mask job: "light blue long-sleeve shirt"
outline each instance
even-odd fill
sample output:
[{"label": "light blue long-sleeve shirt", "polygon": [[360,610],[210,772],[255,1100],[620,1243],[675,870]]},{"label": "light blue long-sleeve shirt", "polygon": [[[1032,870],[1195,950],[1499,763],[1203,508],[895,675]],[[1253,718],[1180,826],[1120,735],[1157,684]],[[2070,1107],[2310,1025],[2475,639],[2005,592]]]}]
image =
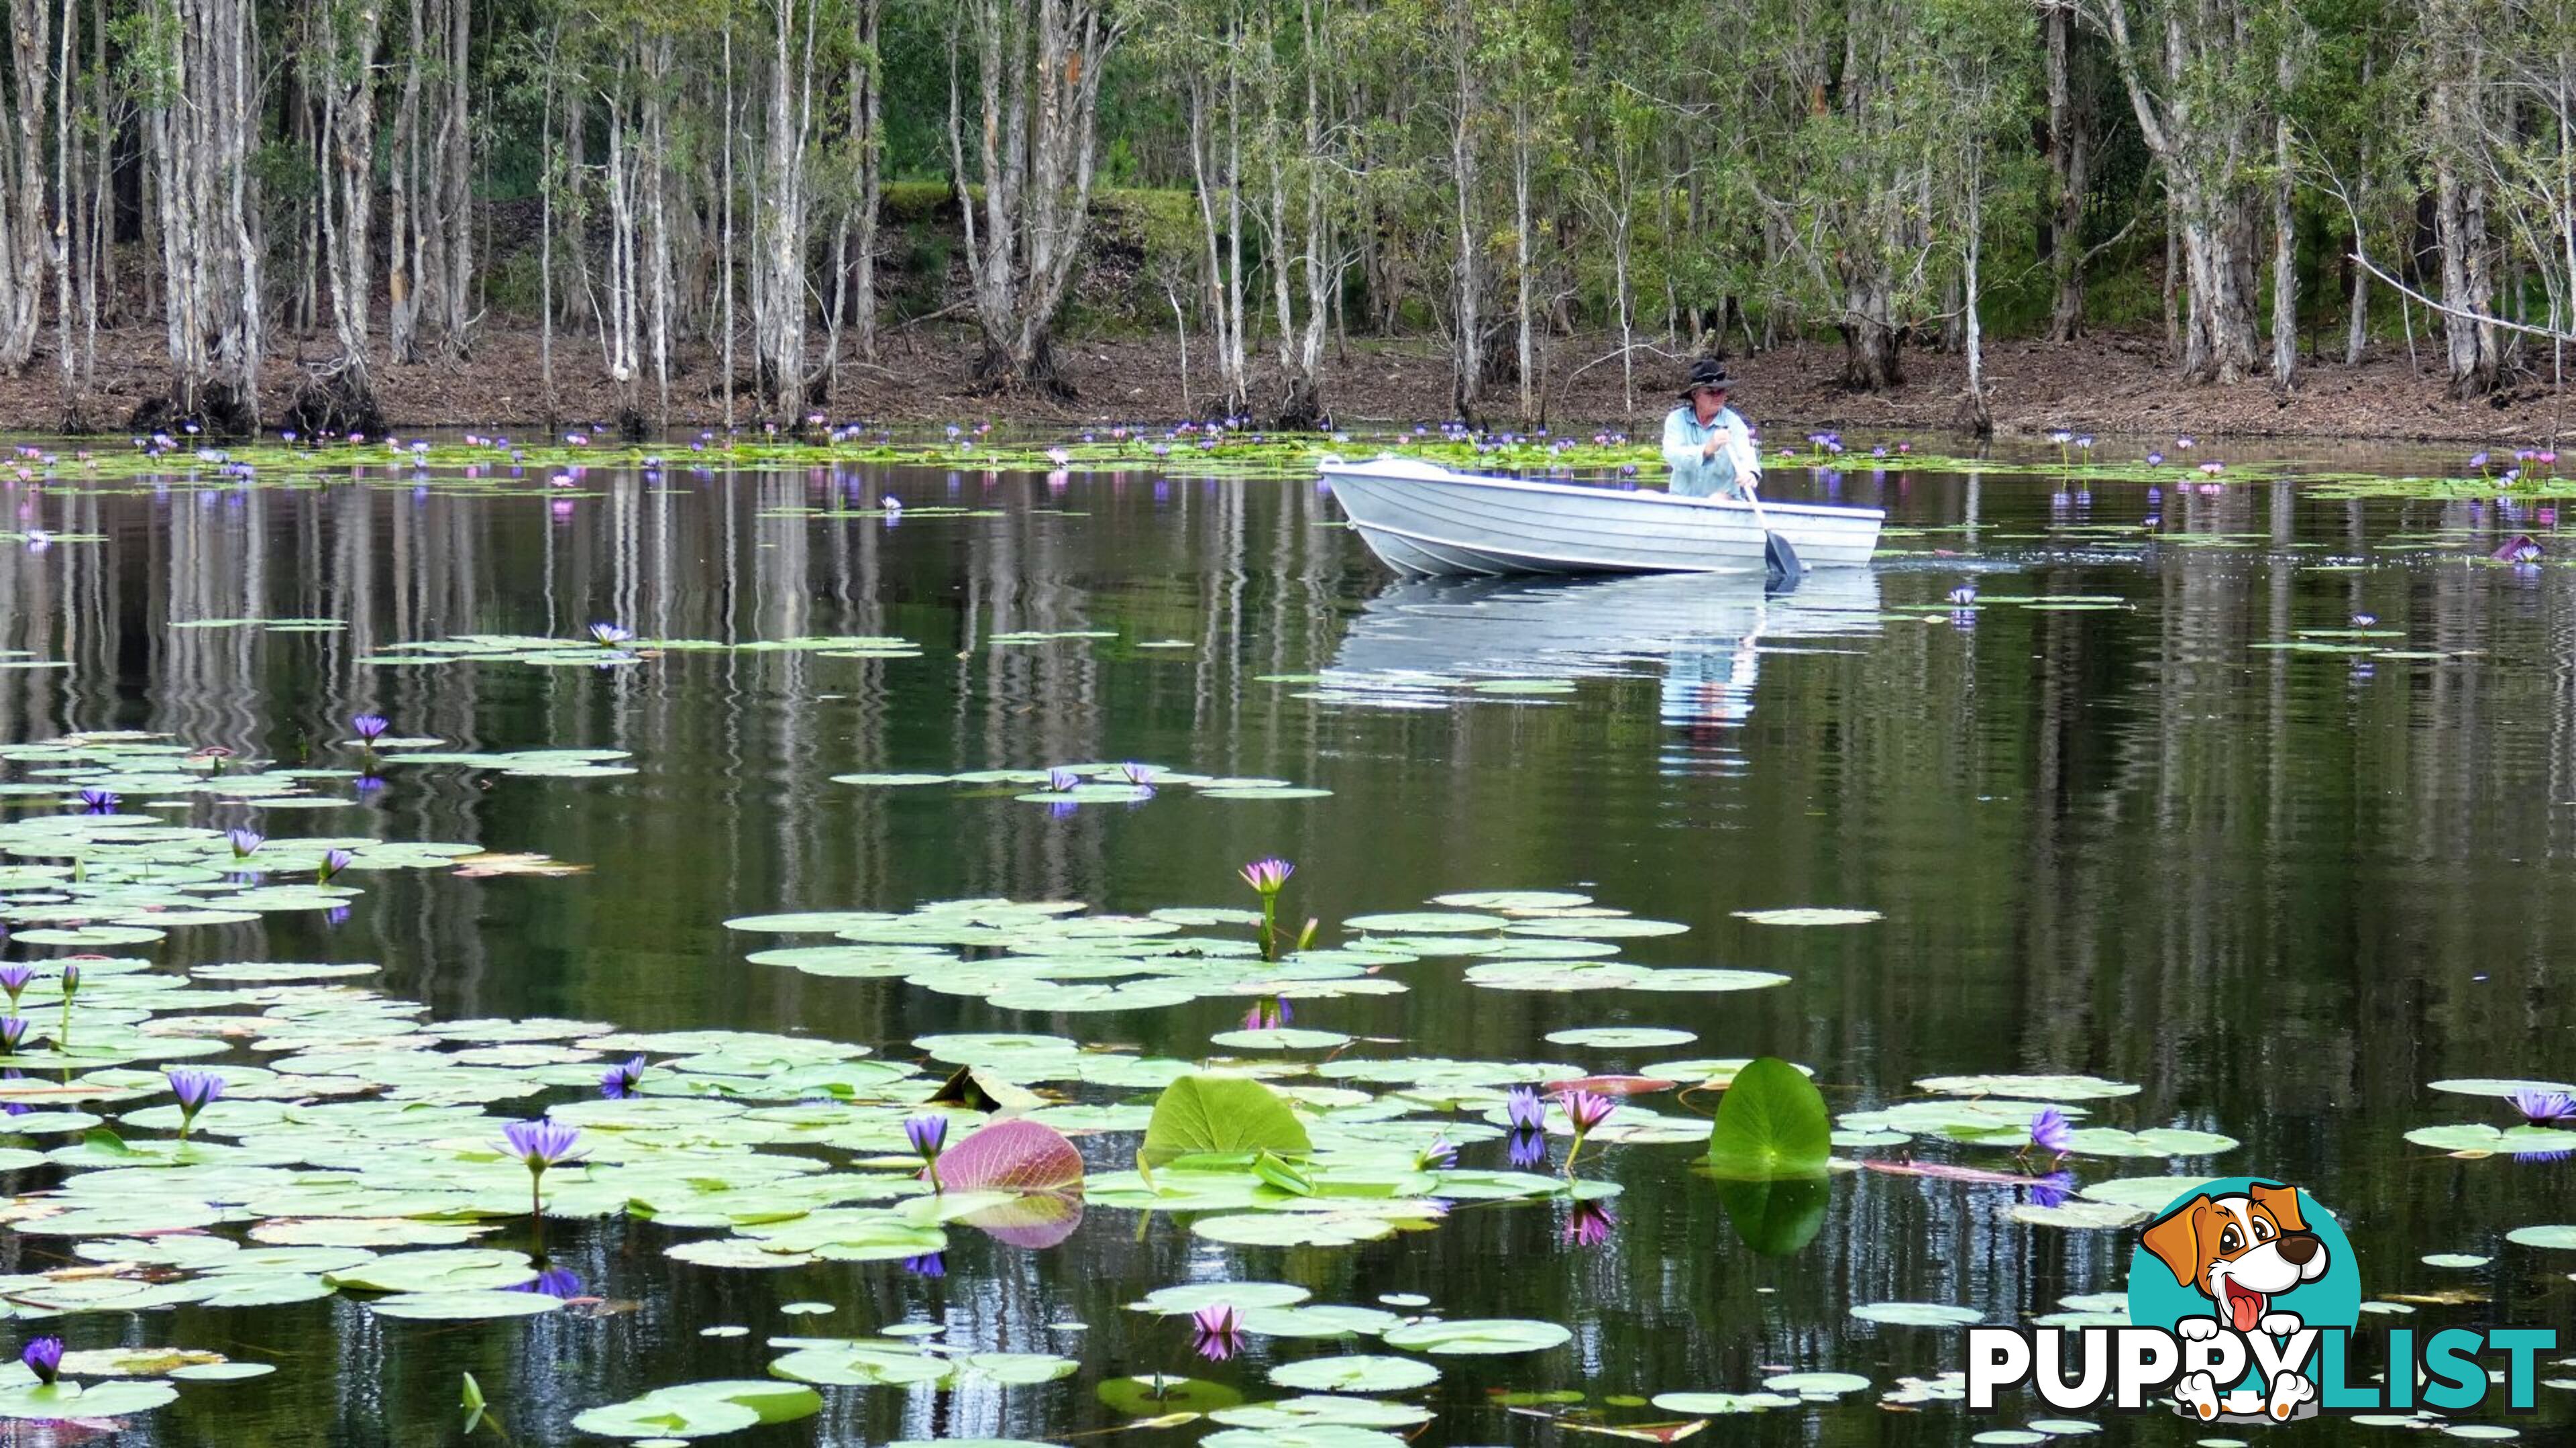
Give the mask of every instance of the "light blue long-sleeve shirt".
[{"label": "light blue long-sleeve shirt", "polygon": [[1722,408],[1709,425],[1701,425],[1691,404],[1686,401],[1667,414],[1660,451],[1670,470],[1669,492],[1683,497],[1740,496],[1734,461],[1723,444],[1712,458],[1703,459],[1702,451],[1711,440],[1739,439],[1750,449],[1750,431],[1743,419],[1730,408]]}]

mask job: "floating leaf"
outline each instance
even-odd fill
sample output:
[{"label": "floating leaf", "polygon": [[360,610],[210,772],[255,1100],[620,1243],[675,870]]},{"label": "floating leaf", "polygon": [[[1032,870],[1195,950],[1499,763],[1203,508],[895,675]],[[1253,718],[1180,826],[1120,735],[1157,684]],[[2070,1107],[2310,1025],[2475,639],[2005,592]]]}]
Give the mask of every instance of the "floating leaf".
[{"label": "floating leaf", "polygon": [[1739,1071],[1721,1101],[1712,1126],[1708,1156],[1712,1171],[1721,1177],[1749,1181],[1823,1175],[1830,1159],[1830,1115],[1813,1083],[1793,1065],[1777,1058],[1761,1057]]},{"label": "floating leaf", "polygon": [[1591,1046],[1606,1048],[1644,1048],[1680,1045],[1697,1039],[1696,1034],[1685,1030],[1657,1027],[1593,1027],[1562,1029],[1548,1033],[1544,1038],[1553,1044]]},{"label": "floating leaf", "polygon": [[966,1136],[940,1156],[939,1169],[943,1186],[956,1191],[993,1190],[1021,1192],[1059,1192],[1080,1187],[1084,1169],[1080,1153],[1063,1135],[1046,1126],[1022,1118],[993,1122]]},{"label": "floating leaf", "polygon": [[1882,1302],[1856,1305],[1850,1309],[1851,1315],[1862,1320],[1892,1325],[1945,1328],[1963,1326],[1983,1321],[1985,1315],[1976,1309],[1953,1305],[1928,1303]]},{"label": "floating leaf", "polygon": [[1244,1309],[1290,1306],[1305,1301],[1311,1294],[1308,1288],[1280,1283],[1244,1282],[1214,1282],[1186,1284],[1158,1289],[1138,1302],[1129,1304],[1129,1309],[1167,1316],[1187,1315],[1203,1307],[1222,1304]]},{"label": "floating leaf", "polygon": [[1346,1355],[1287,1363],[1271,1370],[1268,1380],[1280,1386],[1315,1392],[1378,1393],[1403,1391],[1428,1385],[1440,1378],[1439,1368],[1417,1359],[1377,1355]]},{"label": "floating leaf", "polygon": [[1655,1395],[1651,1406],[1670,1412],[1707,1416],[1760,1412],[1772,1409],[1800,1406],[1800,1399],[1779,1393],[1674,1392]]},{"label": "floating leaf", "polygon": [[177,1399],[177,1390],[164,1383],[148,1381],[108,1381],[84,1385],[65,1379],[52,1384],[27,1384],[0,1390],[0,1418],[30,1420],[107,1419],[152,1411]]},{"label": "floating leaf", "polygon": [[1525,1319],[1469,1319],[1428,1321],[1390,1329],[1382,1336],[1387,1346],[1439,1355],[1484,1355],[1540,1351],[1570,1342],[1573,1333],[1561,1324]]},{"label": "floating leaf", "polygon": [[540,1315],[561,1309],[563,1301],[546,1293],[497,1290],[456,1290],[393,1294],[367,1303],[372,1311],[387,1317],[430,1320],[472,1320]]},{"label": "floating leaf", "polygon": [[628,1401],[585,1411],[571,1421],[579,1432],[619,1438],[697,1438],[809,1417],[822,1409],[822,1398],[810,1388],[794,1383],[746,1380],[705,1382],[662,1388]]},{"label": "floating leaf", "polygon": [[1826,907],[1800,907],[1760,910],[1740,910],[1731,913],[1754,924],[1774,926],[1828,926],[1867,923],[1883,918],[1879,911],[1864,909]]},{"label": "floating leaf", "polygon": [[1260,1082],[1246,1079],[1195,1075],[1175,1080],[1158,1099],[1138,1157],[1147,1168],[1158,1167],[1187,1155],[1248,1156],[1262,1152],[1303,1155],[1312,1151],[1312,1143],[1304,1126],[1277,1095]]},{"label": "floating leaf", "polygon": [[1968,1096],[1999,1096],[2055,1102],[2114,1098],[2138,1093],[2142,1087],[2088,1075],[1987,1074],[1922,1078],[1915,1083],[1918,1089],[1931,1093]]}]

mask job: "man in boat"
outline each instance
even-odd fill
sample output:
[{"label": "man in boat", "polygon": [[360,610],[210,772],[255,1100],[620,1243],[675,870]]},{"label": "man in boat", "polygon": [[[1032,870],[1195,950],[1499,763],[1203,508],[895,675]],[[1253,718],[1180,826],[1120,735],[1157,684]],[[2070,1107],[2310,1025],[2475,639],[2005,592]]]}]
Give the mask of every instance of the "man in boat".
[{"label": "man in boat", "polygon": [[1741,498],[1759,485],[1759,455],[1746,422],[1726,404],[1730,380],[1722,361],[1705,357],[1694,364],[1678,405],[1666,418],[1660,451],[1671,472],[1667,490],[1676,496]]}]

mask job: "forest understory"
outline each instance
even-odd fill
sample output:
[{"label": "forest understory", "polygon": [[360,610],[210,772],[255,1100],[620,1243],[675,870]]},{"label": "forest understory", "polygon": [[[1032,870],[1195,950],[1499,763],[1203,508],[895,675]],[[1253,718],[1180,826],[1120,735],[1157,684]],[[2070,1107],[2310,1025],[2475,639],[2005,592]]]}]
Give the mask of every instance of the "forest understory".
[{"label": "forest understory", "polygon": [[[2484,398],[2458,402],[2447,396],[2439,351],[2428,345],[2412,367],[2402,348],[2382,347],[2357,367],[2322,358],[2305,365],[2287,398],[2259,377],[2229,387],[2181,381],[2160,336],[2108,334],[2057,344],[2034,340],[1989,341],[1984,366],[1996,433],[2031,438],[2061,427],[2105,435],[2311,437],[2385,441],[2552,442],[2568,417],[2569,389],[2552,387],[2546,369]],[[827,416],[895,425],[987,421],[1048,429],[1095,422],[1161,424],[1210,414],[1215,381],[1196,352],[1187,388],[1172,337],[1066,338],[1059,357],[1078,394],[1070,401],[979,391],[970,373],[978,344],[972,327],[931,324],[892,329],[875,367],[844,360]],[[555,406],[548,408],[537,328],[488,327],[465,362],[400,364],[379,355],[372,366],[387,424],[396,428],[603,428],[616,412],[617,389],[592,352],[557,339]],[[1926,433],[1950,431],[1964,387],[1964,357],[1920,346],[1903,353],[1904,383],[1887,392],[1857,393],[1840,384],[1845,349],[1827,339],[1730,359],[1739,383],[1733,404],[1774,440],[1795,440],[1811,428]],[[1340,426],[1437,423],[1452,417],[1452,375],[1445,337],[1359,338],[1325,352],[1323,398]],[[1659,421],[1688,359],[1661,349],[1636,355],[1636,409],[1625,407],[1615,337],[1559,338],[1551,351],[1547,426],[1638,431]],[[101,331],[93,430],[121,438],[137,406],[166,394],[169,372],[157,326]],[[46,435],[60,430],[60,399],[50,359],[42,353],[20,374],[0,378],[0,432]],[[674,433],[722,426],[725,416],[720,360],[695,348],[679,351],[671,404]],[[262,413],[280,418],[308,375],[290,345],[262,369]],[[1252,390],[1257,423],[1279,394],[1276,367],[1255,366]],[[761,425],[746,382],[736,424]],[[330,343],[315,337],[305,359],[319,365]]]}]

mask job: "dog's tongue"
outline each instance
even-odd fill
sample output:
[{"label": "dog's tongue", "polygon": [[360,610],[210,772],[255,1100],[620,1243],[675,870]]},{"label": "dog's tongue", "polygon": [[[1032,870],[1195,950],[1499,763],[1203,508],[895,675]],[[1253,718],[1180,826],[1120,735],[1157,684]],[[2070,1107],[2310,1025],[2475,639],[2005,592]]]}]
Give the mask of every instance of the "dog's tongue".
[{"label": "dog's tongue", "polygon": [[2234,1329],[2241,1333],[2251,1333],[2258,1324],[2265,1298],[2231,1283],[2227,1286],[2227,1303]]}]

